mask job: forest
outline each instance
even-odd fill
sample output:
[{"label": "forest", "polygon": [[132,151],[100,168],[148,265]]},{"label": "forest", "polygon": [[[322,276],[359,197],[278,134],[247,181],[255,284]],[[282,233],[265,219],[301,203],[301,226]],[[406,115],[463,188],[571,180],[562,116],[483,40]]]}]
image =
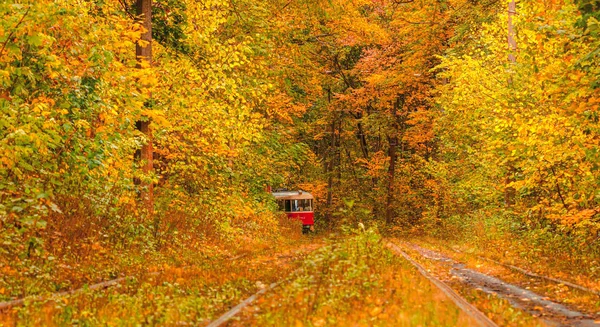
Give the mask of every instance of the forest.
[{"label": "forest", "polygon": [[[548,326],[600,326],[600,0],[0,0],[0,326],[6,326]],[[313,196],[314,226],[286,217],[272,191],[302,191]]]}]

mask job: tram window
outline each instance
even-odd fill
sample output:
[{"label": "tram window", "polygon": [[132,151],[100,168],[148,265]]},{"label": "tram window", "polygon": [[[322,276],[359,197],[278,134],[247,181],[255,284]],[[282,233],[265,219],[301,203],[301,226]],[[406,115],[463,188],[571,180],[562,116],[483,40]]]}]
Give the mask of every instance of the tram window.
[{"label": "tram window", "polygon": [[299,200],[282,200],[278,201],[279,209],[285,212],[296,212],[313,211],[312,204],[313,206],[313,200],[311,199],[303,199]]},{"label": "tram window", "polygon": [[304,211],[310,211],[314,210],[312,208],[312,201],[311,199],[307,199],[303,201],[305,202],[304,205]]},{"label": "tram window", "polygon": [[300,200],[291,200],[291,212],[295,212],[312,211],[312,200],[306,199],[302,199]]},{"label": "tram window", "polygon": [[293,211],[291,209],[291,200],[285,200],[285,212],[289,212]]},{"label": "tram window", "polygon": [[300,204],[299,202],[300,210],[303,211],[308,211],[306,207],[306,200],[299,200]]}]

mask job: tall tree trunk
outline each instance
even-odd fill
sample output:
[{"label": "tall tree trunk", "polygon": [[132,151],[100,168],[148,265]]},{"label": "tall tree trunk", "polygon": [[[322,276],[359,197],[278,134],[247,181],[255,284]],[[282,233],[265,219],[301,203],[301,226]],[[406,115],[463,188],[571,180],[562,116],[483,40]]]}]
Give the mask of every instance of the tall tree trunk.
[{"label": "tall tree trunk", "polygon": [[[326,174],[328,178],[327,191],[327,195],[325,217],[325,223],[328,224],[331,222],[331,213],[333,201],[333,172],[335,163],[334,162],[335,155],[334,148],[336,143],[335,122],[335,118],[334,116],[331,126],[331,141],[329,149],[323,154],[327,157],[325,158],[326,166]],[[331,98],[332,94],[330,89],[327,89],[327,95],[328,103],[331,104]]]},{"label": "tall tree trunk", "polygon": [[[358,139],[359,137],[361,151],[364,159],[368,160],[369,156],[368,144],[367,143],[366,136],[363,129],[362,122],[359,121],[357,124],[358,132]],[[362,118],[362,117],[363,116],[359,117]]]},{"label": "tall tree trunk", "polygon": [[341,114],[337,116],[337,127],[335,140],[336,140],[335,146],[336,162],[335,160],[336,166],[336,185],[339,189],[341,183],[342,177],[342,154],[341,141],[343,118]]},{"label": "tall tree trunk", "polygon": [[[357,126],[357,135],[359,142],[360,147],[363,158],[368,161],[370,159],[369,154],[369,147],[366,134],[361,120],[364,116],[362,114],[357,117],[358,121]],[[372,213],[374,217],[379,217],[380,211],[381,208],[377,205],[377,199],[373,199],[375,204],[372,209]],[[378,179],[374,175],[371,179],[371,189],[377,188]],[[350,162],[354,174],[356,175],[355,170],[354,172],[353,162]],[[356,177],[357,182],[359,186],[361,184]]]},{"label": "tall tree trunk", "polygon": [[328,163],[327,176],[328,174],[327,197],[327,203],[326,201],[327,210],[325,215],[325,219],[326,223],[331,223],[331,213],[333,202],[334,173],[335,161],[335,157],[336,157],[334,148],[336,143],[335,126],[335,120],[331,124],[331,142],[329,151],[327,151],[329,158],[327,158]]},{"label": "tall tree trunk", "polygon": [[396,151],[398,140],[397,136],[392,136],[388,138],[389,142],[389,154],[390,162],[388,172],[388,185],[387,189],[386,210],[386,222],[388,225],[392,223],[394,216],[393,204],[394,194],[394,182],[395,176],[397,155]]},{"label": "tall tree trunk", "polygon": [[513,17],[516,13],[516,7],[515,0],[511,0],[508,7],[508,42],[510,53],[509,51],[508,60],[512,63],[516,63],[516,58],[514,53],[517,48],[517,44],[515,38],[514,28],[513,21]]},{"label": "tall tree trunk", "polygon": [[[136,13],[142,20],[142,25],[146,31],[142,34],[141,39],[145,43],[144,45],[136,44],[136,54],[138,61],[138,67],[142,67],[146,64],[152,66],[152,0],[136,0]],[[141,165],[144,174],[150,174],[153,170],[153,158],[152,133],[149,118],[136,122],[137,129],[146,135],[147,142],[142,147],[137,158]],[[154,204],[153,191],[153,183],[141,183],[142,188],[141,197],[150,212],[152,213]]]},{"label": "tall tree trunk", "polygon": [[[515,53],[517,48],[517,44],[515,38],[514,28],[513,21],[513,17],[516,13],[516,5],[514,0],[511,0],[508,6],[508,33],[507,37],[509,49],[508,60],[509,62],[514,64],[516,61]],[[516,170],[512,164],[508,162],[505,183],[504,199],[506,207],[511,207],[515,202],[516,189],[509,185],[514,182],[514,178]],[[508,83],[511,85],[513,84],[512,77],[509,77]]]},{"label": "tall tree trunk", "polygon": [[395,188],[394,185],[396,169],[397,154],[398,138],[399,127],[397,115],[397,112],[400,105],[400,97],[398,97],[397,101],[393,104],[392,109],[392,117],[393,121],[392,126],[392,135],[388,136],[389,147],[388,151],[388,155],[390,159],[388,174],[387,199],[386,200],[386,224],[390,225],[393,222],[394,216],[393,204]]}]

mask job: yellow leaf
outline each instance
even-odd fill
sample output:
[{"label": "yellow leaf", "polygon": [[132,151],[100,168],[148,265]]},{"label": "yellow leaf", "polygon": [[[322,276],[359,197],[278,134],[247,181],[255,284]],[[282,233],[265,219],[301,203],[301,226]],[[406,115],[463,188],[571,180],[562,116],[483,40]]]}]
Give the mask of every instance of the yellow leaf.
[{"label": "yellow leaf", "polygon": [[380,307],[376,307],[372,309],[369,313],[372,317],[374,317],[381,313],[382,312],[382,308]]}]

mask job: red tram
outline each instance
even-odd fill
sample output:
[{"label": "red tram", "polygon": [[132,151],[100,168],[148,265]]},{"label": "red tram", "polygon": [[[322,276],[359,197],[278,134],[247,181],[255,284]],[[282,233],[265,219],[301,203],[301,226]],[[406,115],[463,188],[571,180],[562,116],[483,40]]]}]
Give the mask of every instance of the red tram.
[{"label": "red tram", "polygon": [[286,213],[289,218],[300,220],[303,226],[302,230],[305,234],[314,229],[314,214],[313,197],[310,193],[299,190],[300,191],[280,191],[271,193],[276,199],[280,210]]}]

